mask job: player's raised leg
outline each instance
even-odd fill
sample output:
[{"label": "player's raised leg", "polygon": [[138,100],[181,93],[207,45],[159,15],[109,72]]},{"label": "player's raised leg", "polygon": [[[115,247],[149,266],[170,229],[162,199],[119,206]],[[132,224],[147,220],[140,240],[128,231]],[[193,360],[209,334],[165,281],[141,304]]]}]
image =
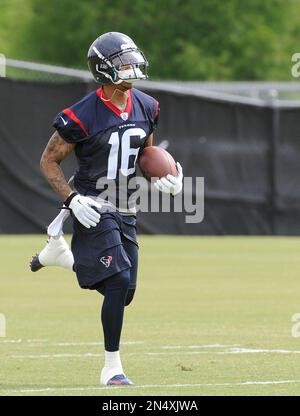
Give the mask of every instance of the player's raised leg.
[{"label": "player's raised leg", "polygon": [[73,271],[74,259],[72,252],[69,247],[63,236],[55,237],[49,236],[46,245],[39,254],[37,254],[31,259],[30,265],[31,271],[35,272],[46,266],[51,266],[62,267],[67,269]]},{"label": "player's raised leg", "polygon": [[58,215],[51,223],[47,229],[48,237],[47,243],[40,253],[33,256],[30,265],[31,271],[35,272],[46,266],[53,266],[62,267],[73,271],[74,260],[73,255],[68,245],[63,236],[63,225],[64,221],[68,218],[69,212],[63,209]]}]

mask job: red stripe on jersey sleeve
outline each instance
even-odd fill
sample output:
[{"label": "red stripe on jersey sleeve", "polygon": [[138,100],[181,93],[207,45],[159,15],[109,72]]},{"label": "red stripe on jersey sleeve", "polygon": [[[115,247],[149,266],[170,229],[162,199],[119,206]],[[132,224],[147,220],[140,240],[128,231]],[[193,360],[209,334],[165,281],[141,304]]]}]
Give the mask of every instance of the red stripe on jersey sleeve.
[{"label": "red stripe on jersey sleeve", "polygon": [[89,134],[85,127],[81,121],[70,108],[66,108],[68,109],[63,110],[63,113],[67,115],[70,118],[77,124],[78,124],[87,136],[89,135]]}]

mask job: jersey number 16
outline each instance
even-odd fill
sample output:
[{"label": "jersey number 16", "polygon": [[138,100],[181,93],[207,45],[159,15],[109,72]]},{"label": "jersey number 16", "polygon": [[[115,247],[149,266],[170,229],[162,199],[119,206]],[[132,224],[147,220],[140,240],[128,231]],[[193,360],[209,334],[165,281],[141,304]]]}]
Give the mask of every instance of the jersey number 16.
[{"label": "jersey number 16", "polygon": [[[128,176],[134,173],[136,169],[135,165],[138,155],[140,147],[136,148],[130,148],[131,137],[138,137],[141,139],[146,138],[146,134],[144,130],[140,128],[131,128],[123,132],[120,139],[119,132],[112,133],[108,142],[111,146],[108,160],[108,164],[107,179],[116,179],[118,168],[120,169],[122,175]],[[134,160],[131,167],[129,167],[129,162],[130,156],[134,156]],[[119,152],[121,148],[121,159],[120,166],[118,166]]]}]

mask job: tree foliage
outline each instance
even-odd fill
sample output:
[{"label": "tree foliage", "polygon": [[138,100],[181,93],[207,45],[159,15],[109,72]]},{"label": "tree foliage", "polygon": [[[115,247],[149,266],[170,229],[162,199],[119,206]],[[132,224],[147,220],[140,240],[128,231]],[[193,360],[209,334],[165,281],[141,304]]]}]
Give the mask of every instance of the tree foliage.
[{"label": "tree foliage", "polygon": [[0,50],[12,57],[76,67],[86,67],[86,52],[91,42],[100,34],[109,31],[121,31],[132,37],[145,53],[151,65],[150,69],[152,78],[191,80],[278,80],[290,79],[291,55],[295,52],[300,52],[300,31],[298,21],[300,13],[300,2],[296,0],[185,0],[118,0],[1,0],[2,13],[0,13]]}]

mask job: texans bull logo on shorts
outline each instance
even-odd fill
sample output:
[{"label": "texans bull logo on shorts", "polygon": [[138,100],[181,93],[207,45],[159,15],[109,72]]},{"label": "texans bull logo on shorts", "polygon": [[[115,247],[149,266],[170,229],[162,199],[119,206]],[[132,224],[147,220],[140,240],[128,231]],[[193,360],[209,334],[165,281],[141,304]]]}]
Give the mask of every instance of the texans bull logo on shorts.
[{"label": "texans bull logo on shorts", "polygon": [[112,256],[104,256],[100,258],[100,261],[107,269],[110,265],[112,260]]}]

